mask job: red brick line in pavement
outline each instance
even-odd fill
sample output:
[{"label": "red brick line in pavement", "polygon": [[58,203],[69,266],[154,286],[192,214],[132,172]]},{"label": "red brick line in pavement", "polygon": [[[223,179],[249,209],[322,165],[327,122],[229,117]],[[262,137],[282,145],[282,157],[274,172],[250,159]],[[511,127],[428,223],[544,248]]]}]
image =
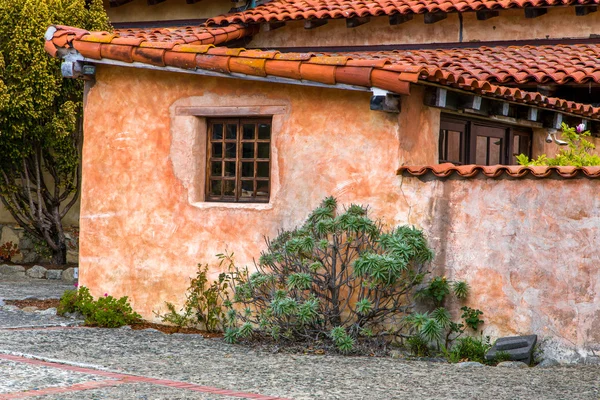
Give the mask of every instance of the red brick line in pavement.
[{"label": "red brick line in pavement", "polygon": [[[111,378],[116,380],[96,382],[89,382],[90,385],[98,384],[105,382],[104,386],[116,385],[123,383],[147,383],[174,388],[234,397],[246,398],[260,400],[291,400],[285,398],[269,396],[253,393],[237,391],[177,381],[145,377],[128,374],[124,374],[81,367],[74,366],[52,362],[43,361],[19,356],[4,354],[0,354],[0,359],[17,362],[60,369],[68,371],[100,376]],[[19,395],[26,393],[35,392],[37,395],[55,393],[55,392],[42,393],[46,390],[52,390],[60,388],[49,388],[40,390],[9,394],[8,395]],[[84,383],[59,389],[70,389],[79,386],[86,385],[89,383]],[[68,390],[66,391],[87,390],[95,387],[84,387],[79,389]],[[2,397],[7,395],[0,395],[0,399],[11,399],[20,397]]]},{"label": "red brick line in pavement", "polygon": [[101,381],[91,381],[70,386],[64,387],[51,387],[38,390],[32,390],[21,392],[4,394],[0,394],[0,400],[18,399],[46,395],[63,393],[74,392],[85,390],[114,386],[126,383],[126,382],[119,380],[105,380]]}]

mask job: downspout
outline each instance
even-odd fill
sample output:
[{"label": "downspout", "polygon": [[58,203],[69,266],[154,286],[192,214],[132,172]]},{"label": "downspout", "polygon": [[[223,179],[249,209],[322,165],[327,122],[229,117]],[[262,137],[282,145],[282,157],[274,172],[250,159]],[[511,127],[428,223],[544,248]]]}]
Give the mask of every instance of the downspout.
[{"label": "downspout", "polygon": [[459,36],[458,40],[460,44],[461,43],[463,42],[463,17],[462,13],[459,12],[458,14],[459,24]]}]

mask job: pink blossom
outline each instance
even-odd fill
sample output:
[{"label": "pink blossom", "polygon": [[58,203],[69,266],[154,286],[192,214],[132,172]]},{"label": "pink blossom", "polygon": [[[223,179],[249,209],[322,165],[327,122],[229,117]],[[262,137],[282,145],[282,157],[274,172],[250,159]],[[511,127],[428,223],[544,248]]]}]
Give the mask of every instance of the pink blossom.
[{"label": "pink blossom", "polygon": [[576,129],[577,133],[582,133],[585,129],[585,125],[586,124],[582,123],[578,125],[577,125]]},{"label": "pink blossom", "polygon": [[78,286],[78,283],[74,283],[74,287],[77,288],[78,288],[79,284]]},{"label": "pink blossom", "polygon": [[104,297],[107,297],[109,295],[106,293],[105,292]]}]

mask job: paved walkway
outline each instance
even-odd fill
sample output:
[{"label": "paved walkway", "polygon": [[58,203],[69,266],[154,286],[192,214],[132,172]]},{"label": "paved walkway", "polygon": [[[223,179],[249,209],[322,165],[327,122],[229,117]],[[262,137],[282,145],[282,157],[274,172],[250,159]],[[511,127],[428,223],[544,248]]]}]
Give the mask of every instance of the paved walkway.
[{"label": "paved walkway", "polygon": [[452,399],[600,399],[600,367],[589,366],[518,369],[507,369],[491,367],[463,368],[443,363],[409,362],[396,359],[382,358],[275,354],[223,343],[220,339],[205,339],[197,335],[167,335],[151,330],[143,331],[98,329],[59,326],[62,321],[58,320],[53,327],[36,327],[13,329],[7,311],[0,309],[0,399],[26,398],[53,399],[213,399],[217,400],[252,399]]}]

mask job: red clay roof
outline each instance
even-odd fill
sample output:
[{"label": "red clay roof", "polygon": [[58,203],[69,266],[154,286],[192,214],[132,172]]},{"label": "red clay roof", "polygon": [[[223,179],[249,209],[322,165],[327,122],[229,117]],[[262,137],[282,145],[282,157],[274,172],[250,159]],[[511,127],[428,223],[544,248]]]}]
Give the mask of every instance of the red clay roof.
[{"label": "red clay roof", "polygon": [[[245,27],[241,25],[234,24],[224,27],[185,27],[142,29],[117,29],[113,32],[91,32],[78,28],[55,25],[56,31],[53,35],[52,42],[56,48],[64,47],[68,44],[77,43],[102,43],[126,46],[156,48],[172,48],[176,45],[188,44],[193,45],[203,45],[212,44],[216,45],[249,36],[257,32],[257,27]],[[52,47],[47,47],[47,51],[54,55]]]},{"label": "red clay roof", "polygon": [[232,14],[223,15],[209,19],[206,23],[213,24],[234,23],[258,23],[293,20],[316,19],[343,18],[400,14],[420,14],[428,12],[460,12],[532,7],[564,6],[569,5],[597,5],[600,0],[357,0],[273,0],[249,10]]},{"label": "red clay roof", "polygon": [[[486,81],[487,75],[479,76],[467,69],[462,72],[452,68],[402,59],[397,51],[348,53],[282,53],[278,51],[250,50],[220,47],[204,44],[199,34],[188,34],[189,42],[170,35],[168,39],[153,38],[132,30],[124,37],[122,33],[90,32],[58,25],[50,40],[46,41],[46,50],[55,56],[60,48],[73,47],[86,58],[96,60],[105,59],[128,63],[137,62],[155,66],[205,70],[227,74],[233,73],[256,77],[277,77],[300,81],[305,80],[329,85],[342,84],[378,88],[401,94],[408,94],[410,83],[425,81],[457,88],[490,97],[568,112],[595,119],[600,119],[600,109],[587,105],[545,96],[541,94],[495,85]],[[211,36],[205,40],[224,41],[232,35],[236,37],[246,32],[246,28],[237,28],[228,33],[226,26],[218,33],[209,29]]]},{"label": "red clay roof", "polygon": [[[418,65],[428,70],[430,74],[434,74],[436,69],[442,69],[456,76],[470,77],[496,84],[553,83],[561,84],[574,83],[600,82],[600,44],[584,44],[560,45],[522,46],[504,46],[426,50],[399,50],[369,53],[368,58],[378,57],[390,59],[397,63]],[[343,53],[355,58],[361,58],[363,53]]]},{"label": "red clay roof", "polygon": [[542,166],[530,166],[532,167],[497,165],[492,166],[470,165],[457,166],[451,163],[443,163],[445,164],[421,166],[402,166],[397,172],[398,175],[420,176],[430,173],[437,177],[444,178],[455,176],[462,178],[474,178],[478,176],[493,178],[507,177],[518,178],[549,178],[553,177],[572,178],[579,177],[596,178],[600,178],[600,166],[583,167],[565,166],[556,167]]}]

